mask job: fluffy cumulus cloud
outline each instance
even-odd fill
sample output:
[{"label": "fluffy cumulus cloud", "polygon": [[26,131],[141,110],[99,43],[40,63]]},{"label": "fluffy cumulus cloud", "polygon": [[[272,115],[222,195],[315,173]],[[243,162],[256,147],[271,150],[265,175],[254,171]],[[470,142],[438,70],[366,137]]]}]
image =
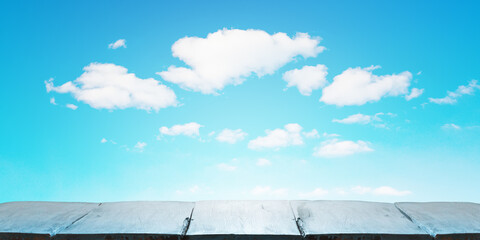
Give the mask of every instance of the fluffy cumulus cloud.
[{"label": "fluffy cumulus cloud", "polygon": [[177,102],[175,93],[169,88],[153,78],[143,79],[136,77],[134,73],[129,73],[126,68],[114,64],[92,63],[84,68],[84,73],[74,81],[67,82],[60,86],[54,86],[53,79],[45,82],[47,91],[48,92],[52,91],[60,93],[70,93],[79,101],[84,102],[97,109],[116,109],[135,108],[149,111],[152,110],[158,111],[159,109],[171,106],[175,106]]},{"label": "fluffy cumulus cloud", "polygon": [[185,37],[175,42],[172,47],[173,56],[183,61],[189,67],[170,66],[167,71],[157,72],[165,80],[177,84],[185,89],[201,92],[205,94],[215,94],[218,90],[222,90],[227,85],[237,85],[242,83],[246,77],[255,74],[259,77],[273,73],[282,66],[300,56],[305,58],[312,57],[323,51],[325,47],[319,46],[320,39],[312,37],[305,33],[297,33],[293,38],[284,33],[277,33],[272,35],[262,30],[254,30],[224,29],[210,34],[205,38],[197,37]]},{"label": "fluffy cumulus cloud", "polygon": [[248,145],[249,148],[256,150],[268,148],[277,148],[290,146],[295,145],[301,145],[304,143],[301,134],[302,127],[299,124],[294,123],[285,125],[283,129],[266,130],[266,136],[261,137],[257,137],[257,138],[250,141]]},{"label": "fluffy cumulus cloud", "polygon": [[178,124],[171,127],[162,126],[159,130],[161,135],[167,135],[172,136],[183,135],[191,137],[199,136],[199,129],[203,126],[195,122],[189,122],[191,123],[182,124]]},{"label": "fluffy cumulus cloud", "polygon": [[228,143],[233,144],[244,139],[247,134],[240,129],[233,130],[229,129],[224,129],[217,135],[216,140],[220,142],[224,142]]},{"label": "fluffy cumulus cloud", "polygon": [[399,190],[389,186],[383,186],[375,188],[373,188],[362,186],[356,186],[351,189],[352,192],[356,194],[361,194],[361,195],[365,194],[369,194],[387,196],[405,196],[410,194],[413,192],[406,190]]},{"label": "fluffy cumulus cloud", "polygon": [[372,71],[379,67],[373,66],[366,68],[350,68],[346,70],[339,75],[335,76],[333,82],[323,89],[322,98],[321,96],[320,101],[325,103],[339,106],[352,105],[362,105],[368,102],[372,102],[379,101],[382,97],[389,96],[395,96],[408,94],[408,89],[412,76],[410,72],[406,71],[399,74],[385,75],[378,76],[373,74]]},{"label": "fluffy cumulus cloud", "polygon": [[355,142],[353,141],[341,141],[337,139],[331,139],[333,140],[328,140],[321,143],[321,145],[314,149],[314,156],[321,157],[331,158],[336,157],[341,157],[351,155],[357,153],[370,152],[374,150],[370,148],[368,143],[360,140]]},{"label": "fluffy cumulus cloud", "polygon": [[469,95],[473,95],[476,89],[480,89],[480,85],[476,84],[479,82],[476,80],[472,80],[467,84],[469,85],[462,85],[460,86],[453,92],[448,91],[446,96],[442,98],[429,98],[429,101],[433,103],[440,104],[453,104],[457,102],[457,98],[458,98],[466,94]]},{"label": "fluffy cumulus cloud", "polygon": [[116,41],[113,43],[111,43],[107,46],[111,49],[116,49],[121,47],[126,48],[126,40],[124,39],[120,39]]},{"label": "fluffy cumulus cloud", "polygon": [[283,74],[283,79],[288,83],[286,87],[293,87],[293,86],[297,87],[299,91],[302,95],[309,96],[313,90],[319,89],[327,84],[326,76],[327,74],[327,66],[319,64],[315,66],[305,66],[300,69],[295,69],[288,71]]},{"label": "fluffy cumulus cloud", "polygon": [[406,95],[405,98],[407,101],[411,101],[410,100],[418,97],[423,94],[424,90],[425,89],[412,88],[410,94]]}]

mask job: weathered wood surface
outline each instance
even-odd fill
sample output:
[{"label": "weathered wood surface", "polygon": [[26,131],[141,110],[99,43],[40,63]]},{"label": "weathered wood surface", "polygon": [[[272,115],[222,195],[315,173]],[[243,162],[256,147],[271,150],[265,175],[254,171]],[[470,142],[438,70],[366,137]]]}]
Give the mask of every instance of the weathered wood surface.
[{"label": "weathered wood surface", "polygon": [[[444,235],[463,235],[461,234],[470,235],[470,239],[480,239],[480,204],[463,202],[440,202],[418,203],[413,203],[405,202],[403,203],[396,203],[397,208],[408,215],[411,220],[433,236]],[[455,239],[457,238],[446,238],[444,239]]]},{"label": "weathered wood surface", "polygon": [[53,239],[57,240],[74,239],[78,240],[87,239],[157,239],[161,240],[198,239],[238,239],[259,239],[264,240],[277,239],[354,240],[366,240],[429,239],[454,240],[459,239],[480,240],[480,205],[473,203],[382,203],[351,201],[203,201],[195,203],[185,202],[131,202],[99,203],[26,202],[12,202],[0,204],[0,240]]},{"label": "weathered wood surface", "polygon": [[428,234],[412,222],[397,209],[394,204],[390,203],[367,202],[361,201],[291,201],[291,205],[300,229],[305,236],[326,236],[330,235],[341,236],[345,239],[354,236],[360,237],[366,235],[382,236],[389,235],[393,235],[397,238],[410,239],[414,236],[429,238]]}]

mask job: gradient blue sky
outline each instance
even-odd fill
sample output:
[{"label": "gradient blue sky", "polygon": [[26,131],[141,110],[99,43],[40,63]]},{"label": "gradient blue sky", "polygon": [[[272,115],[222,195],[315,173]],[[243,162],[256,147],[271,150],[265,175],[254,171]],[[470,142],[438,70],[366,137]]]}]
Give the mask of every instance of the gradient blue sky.
[{"label": "gradient blue sky", "polygon": [[[473,79],[480,79],[480,18],[478,1],[173,1],[1,1],[0,6],[0,58],[2,69],[2,86],[0,90],[0,202],[23,200],[90,201],[155,200],[246,199],[354,199],[381,201],[480,201],[480,89]],[[315,57],[296,56],[264,76],[251,73],[242,84],[225,86],[214,94],[207,94],[182,87],[157,75],[171,66],[192,67],[172,54],[172,44],[186,36],[203,38],[222,29],[226,31],[254,29],[269,34],[284,33],[293,39],[296,33],[308,33],[311,39],[322,39],[318,45],[326,48]],[[73,94],[47,90],[45,82],[52,78],[55,88],[80,77],[91,63],[109,63],[124,67],[141,81],[151,77],[173,91],[178,102],[176,106],[147,111],[133,105],[124,109],[93,107]],[[339,106],[318,101],[334,78],[350,68],[377,66],[382,67],[369,72],[379,76],[412,73],[404,94],[379,94],[380,100],[354,105]],[[296,87],[289,87],[282,77],[285,72],[323,63],[328,69],[325,86],[313,90],[310,96],[302,95]],[[251,141],[267,135],[266,130],[282,129],[292,122],[303,128],[296,136],[288,136],[272,147],[257,149]],[[199,132],[190,136],[162,134],[159,129],[192,122],[200,124]],[[241,129],[244,137],[233,143],[217,141],[222,129]],[[334,122],[356,114],[365,121],[349,124]],[[414,88],[423,89],[423,94],[408,101],[404,98]],[[108,45],[120,39],[126,39],[126,48],[111,49]],[[334,155],[314,155],[315,150],[331,146]],[[440,104],[434,101],[447,96],[449,90],[451,98]],[[308,138],[305,133],[317,129],[318,135]],[[186,51],[187,55],[195,57],[196,51]],[[66,104],[74,104],[78,109],[69,109]],[[341,99],[350,94],[333,95]],[[369,94],[359,89],[355,94]]]}]

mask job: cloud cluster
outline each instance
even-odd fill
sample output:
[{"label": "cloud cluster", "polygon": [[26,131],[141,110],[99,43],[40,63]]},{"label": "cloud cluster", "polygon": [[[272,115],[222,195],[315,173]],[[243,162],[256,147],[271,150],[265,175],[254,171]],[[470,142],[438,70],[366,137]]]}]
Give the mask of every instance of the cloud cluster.
[{"label": "cloud cluster", "polygon": [[194,37],[185,37],[175,42],[172,47],[173,56],[183,61],[188,67],[170,66],[167,71],[157,72],[163,79],[176,84],[185,89],[201,92],[205,94],[215,94],[218,90],[222,90],[227,85],[239,85],[251,74],[255,74],[259,77],[272,73],[299,55],[305,58],[314,57],[325,49],[319,45],[320,39],[311,37],[305,33],[298,33],[292,38],[284,33],[269,34],[261,30],[222,29],[210,34],[206,38]]},{"label": "cloud cluster", "polygon": [[464,85],[459,86],[454,92],[447,91],[447,96],[446,96],[442,98],[429,98],[429,101],[433,103],[440,104],[453,104],[457,102],[457,98],[458,98],[466,94],[471,95],[475,92],[476,89],[480,89],[480,85],[477,84],[478,80],[471,80],[466,86]]},{"label": "cloud cluster", "polygon": [[327,66],[319,64],[315,66],[305,66],[300,69],[295,69],[288,71],[283,74],[283,79],[288,83],[286,87],[291,87],[296,86],[301,94],[306,96],[310,96],[312,91],[320,88],[326,85],[327,83],[326,77],[327,73]]},{"label": "cloud cluster", "polygon": [[96,109],[116,109],[135,108],[149,111],[152,110],[158,111],[159,109],[177,105],[176,95],[171,89],[152,78],[145,79],[137,78],[134,73],[129,73],[126,68],[114,64],[92,63],[84,68],[84,73],[74,81],[67,82],[60,86],[54,86],[53,79],[45,82],[46,86],[47,92],[71,93],[76,100],[84,102]]},{"label": "cloud cluster", "polygon": [[216,140],[220,142],[224,142],[228,143],[233,144],[244,139],[247,135],[248,134],[244,132],[240,129],[233,130],[229,129],[224,129],[217,135]]},{"label": "cloud cluster", "polygon": [[314,156],[319,157],[332,158],[337,157],[341,157],[351,155],[357,153],[370,152],[374,150],[369,147],[369,143],[359,140],[355,142],[353,141],[341,141],[337,139],[330,139],[332,140],[323,141],[318,147],[314,149]]},{"label": "cloud cluster", "polygon": [[159,130],[161,135],[167,135],[172,136],[183,135],[191,137],[199,136],[199,131],[200,127],[204,127],[203,126],[195,122],[191,122],[181,125],[183,124],[178,124],[173,126],[169,128],[165,126],[162,126]]},{"label": "cloud cluster", "polygon": [[332,83],[323,89],[320,101],[325,103],[339,106],[354,105],[362,105],[368,102],[372,102],[379,101],[382,97],[403,95],[408,93],[408,89],[412,76],[410,72],[406,71],[399,74],[385,75],[378,76],[373,74],[372,71],[378,68],[378,65],[366,68],[349,68],[335,77]]},{"label": "cloud cluster", "polygon": [[293,123],[285,125],[283,129],[266,130],[266,136],[261,137],[257,137],[257,138],[250,141],[248,145],[249,148],[256,150],[268,148],[277,148],[290,146],[295,145],[301,145],[304,143],[300,133],[301,133],[302,128],[299,124]]}]

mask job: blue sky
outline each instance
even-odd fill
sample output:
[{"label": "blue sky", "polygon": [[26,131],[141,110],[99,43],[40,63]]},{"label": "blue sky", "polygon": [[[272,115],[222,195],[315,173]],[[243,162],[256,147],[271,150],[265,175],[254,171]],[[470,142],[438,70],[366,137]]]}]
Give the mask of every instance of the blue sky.
[{"label": "blue sky", "polygon": [[23,200],[87,201],[239,199],[354,199],[378,201],[480,201],[480,174],[480,84],[474,80],[480,78],[480,20],[477,1],[427,1],[280,1],[260,3],[256,1],[170,1],[84,1],[75,3],[63,1],[3,1],[0,6],[2,85],[0,92],[0,202]]}]

